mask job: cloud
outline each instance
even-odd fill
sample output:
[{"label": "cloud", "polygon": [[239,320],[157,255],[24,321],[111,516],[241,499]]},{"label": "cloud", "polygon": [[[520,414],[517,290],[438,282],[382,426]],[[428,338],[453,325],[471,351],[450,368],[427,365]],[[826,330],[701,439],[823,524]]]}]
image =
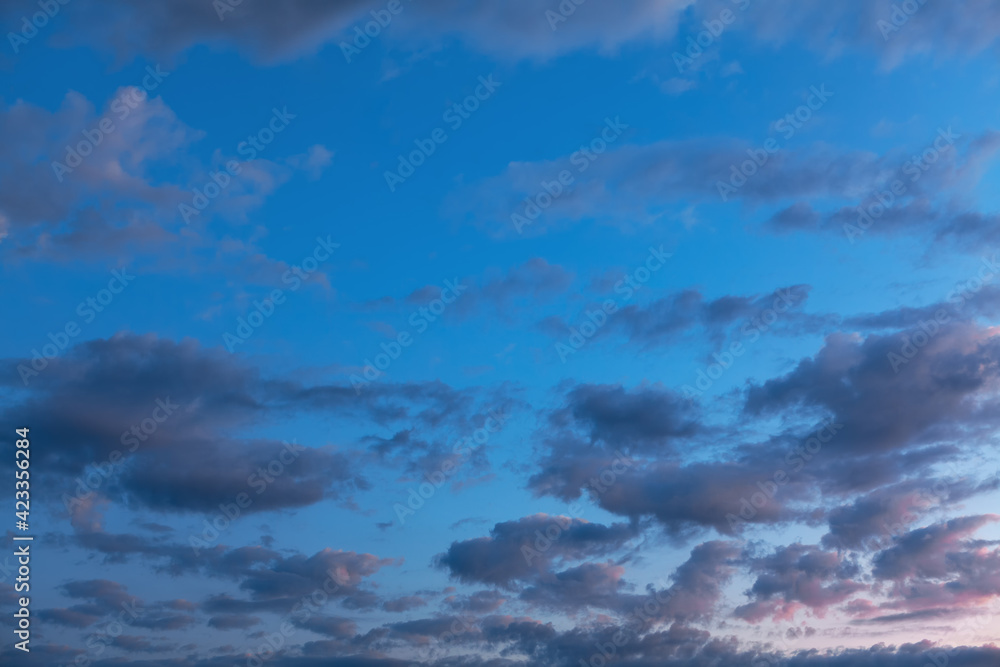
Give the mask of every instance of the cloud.
[{"label": "cloud", "polygon": [[419,596],[404,596],[393,600],[388,600],[382,604],[382,608],[386,611],[397,613],[409,611],[418,607],[426,606],[427,602]]},{"label": "cloud", "polygon": [[980,493],[1000,489],[1000,479],[977,484],[971,479],[953,481],[941,479],[914,479],[883,487],[854,499],[851,503],[839,506],[831,510],[828,516],[830,532],[821,539],[824,547],[841,550],[867,547],[885,542],[933,510],[943,508]]},{"label": "cloud", "polygon": [[552,608],[562,610],[582,609],[587,607],[616,608],[618,601],[618,595],[623,585],[622,578],[625,568],[611,563],[585,563],[566,570],[542,576],[537,582],[523,591],[520,596],[521,600],[542,608]]},{"label": "cloud", "polygon": [[[147,97],[133,108],[123,105],[120,113],[112,113],[111,106],[131,97],[134,88],[121,88],[99,118],[91,104],[81,94],[70,91],[54,113],[21,100],[0,110],[0,210],[10,234],[4,245],[14,244],[29,252],[29,245],[62,246],[71,249],[97,250],[102,243],[113,242],[108,250],[119,250],[127,245],[162,243],[173,235],[159,224],[185,196],[179,184],[155,183],[150,174],[154,163],[168,162],[202,135],[184,124],[160,97]],[[52,166],[55,161],[66,167],[68,147],[76,151],[78,144],[86,144],[87,155],[68,172],[57,173]],[[112,123],[114,130],[106,134],[97,128],[102,117]],[[82,131],[102,137],[96,146]],[[101,202],[114,199],[114,208]]]},{"label": "cloud", "polygon": [[512,319],[512,311],[518,311],[553,299],[565,293],[573,282],[574,274],[561,265],[552,264],[542,257],[534,257],[504,271],[494,268],[487,269],[479,276],[452,279],[445,282],[444,286],[437,284],[425,285],[412,291],[404,297],[385,296],[360,304],[360,309],[366,311],[400,310],[412,311],[442,297],[442,293],[454,303],[447,310],[465,318],[485,308],[489,308],[506,320]]},{"label": "cloud", "polygon": [[304,620],[296,620],[296,625],[302,628],[319,634],[337,639],[349,639],[353,637],[357,634],[357,627],[355,623],[349,619],[344,618],[316,615],[312,615]]},{"label": "cloud", "polygon": [[[248,213],[259,208],[274,191],[300,171],[317,179],[333,156],[323,145],[312,145],[306,153],[281,157],[270,155],[249,160],[232,150],[216,149],[207,165],[192,154],[205,133],[186,125],[158,94],[159,86],[169,86],[172,73],[148,67],[160,83],[150,87],[121,86],[99,111],[81,94],[70,90],[54,112],[22,100],[0,109],[0,229],[4,249],[13,259],[63,262],[87,260],[121,262],[136,256],[154,257],[147,270],[201,272],[205,264],[191,261],[191,256],[213,257],[216,268],[223,264],[252,283],[279,278],[288,267],[262,253],[254,242],[254,232],[233,224],[246,223]],[[196,194],[213,182],[212,175],[233,159],[240,165],[238,174],[229,179],[203,211],[195,208],[186,221],[180,205],[191,206]],[[229,237],[219,238],[207,223],[217,218],[230,224]],[[243,234],[246,240],[234,239],[233,234]]]},{"label": "cloud", "polygon": [[[899,580],[910,578],[941,579],[946,578],[956,564],[954,556],[964,548],[963,541],[987,524],[1000,521],[1000,515],[993,514],[961,517],[911,531],[897,537],[895,545],[879,553],[875,558],[873,573],[877,578]],[[976,549],[982,556],[987,553]]]},{"label": "cloud", "polygon": [[823,617],[828,609],[843,602],[856,593],[867,590],[867,586],[859,581],[860,569],[857,563],[848,560],[836,553],[823,551],[815,546],[797,544],[777,549],[773,554],[749,559],[750,570],[758,576],[748,593],[752,602],[735,609],[736,616],[755,623],[769,617],[777,621],[791,621],[799,609],[807,609],[819,617]]},{"label": "cloud", "polygon": [[619,385],[600,385],[578,384],[566,393],[565,407],[552,411],[549,417],[551,423],[560,427],[574,427],[589,435],[591,442],[601,441],[609,450],[621,447],[652,451],[671,448],[673,444],[698,435],[702,427],[698,419],[697,405],[673,392],[657,386],[639,388],[629,391]]},{"label": "cloud", "polygon": [[253,616],[234,614],[214,616],[207,621],[208,626],[220,630],[245,629],[251,627],[260,623],[261,619]]},{"label": "cloud", "polygon": [[[77,28],[74,32],[57,31],[50,41],[57,45],[85,45],[114,53],[122,60],[140,54],[167,57],[201,44],[232,48],[268,64],[314,53],[325,46],[338,49],[355,39],[353,28],[374,20],[369,11],[388,13],[383,5],[357,0],[327,3],[310,0],[294,0],[280,11],[275,8],[252,9],[240,4],[203,5],[194,0],[164,1],[142,4],[132,0],[118,0],[99,9],[71,5],[62,9]],[[415,47],[457,39],[469,47],[502,58],[544,59],[588,47],[611,53],[630,41],[660,41],[674,35],[679,11],[689,4],[686,0],[658,2],[651,0],[625,0],[612,11],[599,4],[573,7],[571,13],[561,13],[559,7],[540,0],[533,0],[515,5],[473,6],[453,0],[435,0],[421,4],[405,2],[378,38],[390,45],[401,44]],[[11,7],[11,22],[19,16]]]},{"label": "cloud", "polygon": [[521,519],[496,524],[491,531],[490,536],[452,543],[446,552],[437,557],[438,565],[447,569],[454,578],[471,583],[486,583],[509,587],[520,581],[531,579],[547,569],[553,562],[581,559],[614,551],[621,548],[636,535],[635,530],[624,523],[607,526],[569,517],[536,514]]},{"label": "cloud", "polygon": [[[778,232],[808,229],[831,232],[846,238],[844,226],[859,224],[858,206],[879,203],[875,196],[898,178],[904,190],[862,233],[888,234],[912,233],[915,228],[968,243],[960,234],[986,233],[988,220],[969,219],[960,224],[955,221],[971,211],[961,197],[975,190],[1000,148],[1000,133],[990,130],[972,136],[944,127],[924,143],[897,147],[880,153],[833,146],[826,143],[781,148],[752,177],[732,180],[732,172],[747,160],[747,151],[761,148],[736,138],[708,137],[640,144],[621,144],[600,155],[582,172],[573,167],[573,155],[532,162],[511,162],[502,173],[465,186],[451,195],[444,206],[448,214],[475,224],[497,238],[517,235],[510,215],[520,211],[525,198],[534,194],[538,183],[569,168],[575,183],[526,228],[533,234],[561,230],[585,220],[629,230],[642,223],[652,224],[682,205],[740,202],[749,213],[766,206],[781,206],[764,226]],[[921,153],[937,141],[934,162],[913,162],[913,152]]]},{"label": "cloud", "polygon": [[119,583],[104,579],[71,581],[60,588],[68,598],[85,601],[67,608],[53,608],[40,610],[39,616],[48,622],[71,628],[90,628],[103,619],[107,619],[100,632],[106,632],[111,623],[120,623],[126,626],[156,630],[179,630],[193,625],[197,620],[193,615],[177,612],[179,607],[171,601],[148,604],[139,598],[127,593],[126,587]]},{"label": "cloud", "polygon": [[[833,5],[806,5],[789,0],[781,0],[767,6],[767,11],[760,11],[760,7],[750,7],[733,29],[746,31],[758,41],[773,45],[796,44],[828,57],[837,57],[852,52],[870,54],[879,60],[885,69],[891,69],[910,59],[929,56],[936,59],[969,57],[983,52],[995,50],[997,43],[996,27],[1000,24],[1000,6],[993,0],[978,0],[964,12],[950,12],[947,7],[924,3],[903,7],[895,0],[877,0],[873,2],[850,0]],[[717,17],[721,7],[732,7],[729,2],[714,0],[698,4],[698,15],[709,18]]]},{"label": "cloud", "polygon": [[872,573],[876,579],[892,582],[893,600],[881,606],[887,609],[924,610],[943,607],[954,610],[981,607],[1000,595],[1000,549],[990,549],[967,539],[986,524],[1000,521],[1000,516],[991,514],[955,518],[902,534],[895,538],[893,546],[877,554],[874,559]]},{"label": "cloud", "polygon": [[[334,488],[364,488],[366,484],[343,454],[329,447],[299,447],[263,439],[243,441],[230,439],[224,432],[252,423],[268,411],[267,401],[278,398],[256,371],[217,350],[204,349],[192,341],[176,343],[151,337],[122,334],[109,339],[82,343],[54,361],[34,380],[29,397],[19,408],[23,414],[51,416],[39,430],[50,443],[47,472],[67,476],[62,485],[68,493],[67,507],[95,492],[125,503],[127,499],[162,510],[213,512],[244,492],[254,500],[244,511],[249,512],[307,505],[338,494]],[[77,489],[68,480],[83,473],[90,466],[104,466],[105,473],[94,472],[93,484]],[[7,421],[14,412],[8,412],[0,420]]]},{"label": "cloud", "polygon": [[[132,502],[164,511],[217,513],[220,504],[236,502],[241,493],[252,498],[241,514],[310,505],[330,499],[351,506],[353,494],[370,488],[359,467],[370,455],[329,445],[302,445],[265,439],[234,439],[230,432],[302,412],[342,418],[365,415],[371,425],[406,425],[434,442],[422,452],[384,449],[382,462],[417,472],[442,461],[444,444],[457,433],[471,434],[484,423],[486,408],[477,405],[479,398],[505,410],[506,391],[457,390],[438,382],[403,385],[379,383],[359,396],[349,385],[305,385],[280,377],[266,377],[256,368],[217,348],[206,348],[191,340],[175,341],[123,333],[108,339],[81,343],[54,360],[32,380],[22,402],[0,413],[0,423],[31,418],[45,424],[38,431],[50,444],[43,457],[46,474],[62,478],[59,484],[66,492],[63,503],[79,513],[92,492],[120,504]],[[18,364],[30,369],[31,359],[5,360],[16,383]]]},{"label": "cloud", "polygon": [[813,358],[802,360],[789,374],[749,387],[744,411],[750,415],[774,414],[793,407],[825,414],[844,427],[834,446],[838,451],[856,453],[882,452],[935,443],[944,437],[962,433],[974,435],[979,418],[990,420],[989,411],[974,399],[985,394],[996,381],[999,368],[996,359],[1000,348],[989,332],[973,325],[956,324],[942,327],[923,349],[896,372],[889,354],[901,355],[908,336],[902,333],[864,338],[849,334],[835,334],[828,337],[824,346]]},{"label": "cloud", "polygon": [[[504,59],[545,59],[581,49],[595,49],[611,55],[628,44],[651,43],[683,51],[684,37],[702,30],[704,20],[717,19],[722,9],[735,9],[731,2],[719,0],[695,4],[685,0],[658,3],[651,0],[626,0],[610,10],[598,4],[564,6],[536,0],[511,6],[467,6],[455,0],[437,0],[419,5],[405,3],[376,38],[391,46],[406,46],[412,51],[455,38],[467,47]],[[57,30],[49,42],[56,45],[88,45],[128,59],[138,54],[168,56],[202,44],[235,49],[263,62],[284,61],[354,40],[353,27],[373,20],[368,11],[385,11],[384,5],[352,0],[332,4],[306,0],[294,0],[283,12],[275,9],[253,10],[241,4],[204,5],[192,0],[138,4],[135,0],[117,0],[101,9],[72,5],[62,8],[75,31]],[[872,54],[888,69],[911,57],[931,54],[939,57],[968,56],[995,48],[1000,9],[993,0],[981,0],[966,12],[953,13],[942,7],[921,5],[915,16],[895,16],[893,1],[864,2],[853,0],[834,6],[806,6],[785,0],[761,12],[756,6],[737,13],[739,19],[730,30],[744,32],[761,44],[797,43],[831,58],[852,50]],[[20,13],[13,6],[7,13],[7,23],[16,23]]]}]

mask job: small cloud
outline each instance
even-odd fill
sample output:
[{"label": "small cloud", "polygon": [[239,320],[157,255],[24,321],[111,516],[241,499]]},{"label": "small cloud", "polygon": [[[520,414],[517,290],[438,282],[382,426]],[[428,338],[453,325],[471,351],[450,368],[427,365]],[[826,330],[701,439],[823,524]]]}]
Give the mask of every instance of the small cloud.
[{"label": "small cloud", "polygon": [[322,174],[323,170],[331,164],[333,159],[334,153],[321,144],[317,144],[310,147],[307,153],[291,156],[286,161],[288,165],[296,169],[306,172],[307,176],[310,180],[317,180]]},{"label": "small cloud", "polygon": [[696,87],[697,84],[692,80],[676,77],[674,77],[660,84],[660,90],[666,94],[675,95],[679,95]]},{"label": "small cloud", "polygon": [[745,73],[741,65],[738,61],[734,61],[727,64],[720,70],[721,77],[728,77]]}]

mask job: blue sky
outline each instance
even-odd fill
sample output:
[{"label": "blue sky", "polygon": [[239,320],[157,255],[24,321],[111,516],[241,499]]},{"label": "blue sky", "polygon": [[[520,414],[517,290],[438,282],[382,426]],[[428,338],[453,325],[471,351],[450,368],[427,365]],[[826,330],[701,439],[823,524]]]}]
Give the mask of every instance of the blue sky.
[{"label": "blue sky", "polygon": [[[0,57],[0,289],[10,314],[2,339],[3,433],[31,427],[34,516],[31,653],[3,644],[4,661],[49,665],[576,665],[611,658],[621,665],[864,665],[873,651],[884,664],[922,665],[944,650],[961,665],[996,665],[995,601],[1000,596],[998,410],[996,131],[996,2],[960,8],[930,3],[656,2],[286,2],[71,3],[7,3],[0,12],[6,38]],[[19,596],[4,569],[0,602],[14,610]],[[628,613],[649,598],[656,610],[636,628]],[[333,581],[323,604],[295,605]],[[120,627],[114,621],[130,602],[143,610]],[[220,516],[244,494],[250,499],[232,521]],[[527,556],[547,529],[558,536],[535,556]],[[13,485],[13,453],[0,463]]]}]

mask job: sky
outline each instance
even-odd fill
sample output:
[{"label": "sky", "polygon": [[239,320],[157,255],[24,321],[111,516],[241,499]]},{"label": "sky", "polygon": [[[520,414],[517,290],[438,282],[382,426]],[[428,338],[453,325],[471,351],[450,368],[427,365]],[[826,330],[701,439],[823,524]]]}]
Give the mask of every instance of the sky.
[{"label": "sky", "polygon": [[[3,0],[0,12],[0,294],[7,314],[0,338],[0,470],[7,506],[30,497],[29,515],[7,517],[0,561],[1,663],[50,666],[625,667],[994,667],[1000,663],[1000,215],[998,151],[1000,1],[518,0],[338,0]],[[17,571],[27,543],[30,575]]]}]

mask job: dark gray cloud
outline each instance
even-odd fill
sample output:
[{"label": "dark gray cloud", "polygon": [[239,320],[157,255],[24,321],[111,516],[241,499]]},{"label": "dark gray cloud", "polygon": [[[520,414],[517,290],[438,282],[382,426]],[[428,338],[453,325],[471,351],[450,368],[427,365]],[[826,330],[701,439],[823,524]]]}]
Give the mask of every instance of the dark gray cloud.
[{"label": "dark gray cloud", "polygon": [[[235,440],[228,434],[250,426],[307,412],[339,419],[366,418],[372,428],[396,424],[428,438],[425,448],[397,448],[383,442],[379,461],[415,474],[438,468],[452,452],[456,434],[470,436],[485,423],[487,408],[478,404],[485,399],[489,407],[506,408],[504,392],[454,389],[440,382],[400,385],[376,383],[359,396],[350,385],[306,386],[286,379],[264,377],[258,369],[219,349],[205,348],[190,340],[177,343],[147,335],[119,334],[109,339],[89,341],[72,348],[32,379],[22,401],[0,412],[0,425],[29,419],[50,445],[40,456],[41,467],[54,481],[48,488],[72,510],[91,492],[122,503],[135,502],[158,510],[212,512],[246,494],[252,499],[241,514],[309,505],[328,499],[351,505],[353,494],[370,488],[360,466],[371,458],[364,452],[262,439]],[[30,359],[6,360],[8,386],[19,386],[17,365],[30,365]],[[488,466],[478,447],[469,470],[483,470]]]},{"label": "dark gray cloud", "polygon": [[[634,521],[653,516],[674,537],[692,536],[707,527],[729,536],[754,523],[775,524],[795,521],[815,525],[827,517],[832,530],[823,543],[832,548],[855,548],[885,532],[882,523],[891,519],[893,525],[914,507],[905,494],[915,495],[922,480],[927,489],[941,487],[931,504],[940,508],[996,488],[995,481],[941,475],[944,463],[968,467],[971,450],[955,443],[985,442],[1000,415],[991,393],[998,380],[997,341],[990,330],[969,322],[957,321],[939,327],[920,349],[904,347],[919,330],[868,335],[833,333],[814,356],[803,359],[790,372],[762,383],[750,382],[743,391],[744,419],[763,422],[780,416],[784,426],[769,438],[748,441],[745,428],[718,425],[706,429],[699,407],[659,390],[581,386],[567,390],[566,406],[553,411],[538,432],[540,455],[528,487],[535,493],[570,501],[586,496],[606,510]],[[633,443],[663,443],[684,434],[691,442],[715,447],[713,460],[686,462],[671,459],[671,450],[659,444],[655,459]],[[610,475],[617,446],[629,452],[629,464]],[[891,355],[905,352],[905,362],[894,366]],[[606,482],[594,484],[603,472]]]},{"label": "dark gray cloud", "polygon": [[[102,8],[67,6],[64,10],[78,30],[57,32],[51,40],[54,45],[85,45],[111,52],[124,59],[140,54],[166,57],[202,43],[239,50],[267,63],[313,53],[326,46],[332,49],[355,38],[351,27],[373,20],[368,11],[385,10],[385,3],[348,0],[327,3],[320,0],[296,0],[280,8],[222,4],[224,10],[192,0],[173,2],[139,3],[134,0],[118,0]],[[382,39],[422,47],[456,38],[470,47],[506,58],[526,57],[543,59],[581,48],[597,48],[607,52],[628,41],[661,39],[672,34],[684,2],[655,3],[651,0],[626,0],[612,10],[599,5],[581,7],[555,31],[546,16],[546,10],[558,10],[558,6],[538,0],[511,5],[477,6],[451,0],[436,0],[419,5],[402,2],[403,10],[383,32]],[[19,11],[11,6],[7,19],[14,23],[19,17]]]},{"label": "dark gray cloud", "polygon": [[699,434],[702,429],[697,404],[665,388],[654,386],[638,388],[630,391],[619,385],[602,385],[580,384],[567,391],[563,408],[552,411],[549,418],[552,425],[561,428],[576,428],[587,434],[592,442],[600,442],[609,449],[621,448],[630,449],[669,450],[675,442],[687,439]]},{"label": "dark gray cloud", "polygon": [[[917,54],[968,55],[995,48],[1000,9],[993,0],[982,0],[967,12],[949,12],[946,8],[921,5],[916,15],[901,26],[884,26],[893,19],[894,2],[887,0],[866,3],[854,0],[830,7],[806,6],[785,0],[763,12],[754,7],[741,11],[735,3],[719,0],[700,3],[688,14],[686,2],[654,3],[649,0],[627,0],[611,10],[600,5],[581,5],[561,14],[559,4],[534,0],[513,6],[470,7],[454,0],[437,0],[419,6],[403,3],[403,11],[378,39],[415,48],[455,38],[469,47],[505,58],[548,58],[576,49],[593,48],[610,54],[628,42],[650,42],[684,50],[684,37],[704,29],[702,21],[716,19],[724,8],[735,11],[740,19],[730,30],[743,31],[764,44],[795,42],[825,55],[836,56],[852,49],[875,55],[887,68]],[[165,56],[202,44],[236,49],[266,61],[283,60],[336,45],[353,37],[350,27],[372,19],[367,11],[384,9],[384,3],[347,0],[326,4],[317,0],[297,0],[282,9],[254,9],[241,4],[214,6],[187,0],[139,4],[136,0],[118,0],[100,8],[70,5],[65,8],[75,31],[58,30],[50,41],[54,45],[86,45],[106,50],[126,59],[138,54]],[[5,14],[6,22],[16,23],[21,13],[13,5]]]},{"label": "dark gray cloud", "polygon": [[881,605],[879,609],[914,611],[944,608],[957,613],[963,609],[980,610],[1000,595],[1000,548],[989,548],[993,543],[982,543],[970,539],[975,532],[987,524],[1000,521],[1000,515],[985,515],[959,517],[907,532],[895,538],[893,546],[877,554],[873,561],[873,575],[876,579],[891,582],[892,600]]},{"label": "dark gray cloud", "polygon": [[880,488],[856,498],[850,503],[833,508],[828,514],[829,533],[822,538],[822,543],[825,547],[839,550],[857,549],[889,543],[893,537],[908,530],[910,526],[932,511],[940,510],[975,495],[1000,488],[1000,480],[995,479],[976,484],[972,479],[957,480],[933,479],[922,478],[898,483]]},{"label": "dark gray cloud", "polygon": [[444,602],[451,608],[461,612],[462,611],[474,613],[487,613],[495,611],[502,606],[506,599],[500,592],[493,590],[482,590],[467,596],[449,596]]},{"label": "dark gray cloud", "polygon": [[999,515],[981,515],[956,518],[924,528],[916,529],[898,537],[894,546],[878,554],[875,560],[873,573],[877,578],[903,580],[913,577],[927,579],[946,579],[957,564],[948,555],[962,550],[962,542],[987,523],[1000,521]]},{"label": "dark gray cloud", "polygon": [[261,618],[247,615],[234,614],[224,615],[214,616],[209,619],[207,623],[208,626],[218,630],[222,630],[245,629],[261,623]]},{"label": "dark gray cloud", "polygon": [[419,596],[404,596],[392,600],[388,600],[383,603],[382,608],[386,611],[397,613],[405,612],[420,607],[426,606],[426,600]]},{"label": "dark gray cloud", "polygon": [[770,617],[776,620],[790,619],[799,608],[807,608],[822,617],[830,607],[844,602],[853,595],[869,588],[859,580],[861,572],[859,565],[834,552],[826,552],[815,546],[795,544],[779,548],[773,554],[751,558],[749,562],[750,571],[756,575],[756,579],[747,594],[752,598],[751,602],[737,608],[734,615],[752,622],[758,622]]},{"label": "dark gray cloud", "polygon": [[495,524],[489,536],[453,543],[446,552],[437,557],[437,563],[457,579],[472,583],[485,583],[503,586],[513,586],[515,582],[532,579],[549,568],[553,562],[582,559],[613,552],[623,547],[638,534],[636,529],[626,524],[603,525],[569,517],[538,514],[511,521]]},{"label": "dark gray cloud", "polygon": [[[834,322],[829,316],[807,314],[803,312],[811,289],[809,285],[794,285],[775,290],[772,294],[744,296],[728,295],[707,301],[698,290],[687,290],[643,304],[629,304],[611,318],[609,331],[620,331],[630,343],[645,349],[664,347],[677,343],[685,336],[702,335],[715,346],[721,346],[728,335],[735,342],[746,344],[754,342],[763,334],[798,335],[817,332]],[[770,322],[761,321],[764,316]]]},{"label": "dark gray cloud", "polygon": [[132,635],[121,635],[112,639],[110,645],[128,652],[132,652],[140,654],[145,653],[165,653],[176,650],[179,645],[171,643],[160,643],[156,644],[148,638]]},{"label": "dark gray cloud", "polygon": [[585,563],[556,573],[546,573],[521,593],[520,599],[537,607],[573,611],[590,607],[608,609],[617,609],[620,605],[620,593],[624,583],[622,579],[624,567],[610,563]]},{"label": "dark gray cloud", "polygon": [[94,628],[108,640],[103,643],[109,643],[112,638],[107,636],[107,629],[113,624],[120,623],[124,626],[154,630],[180,630],[196,624],[196,617],[187,613],[179,612],[175,601],[148,603],[128,593],[126,587],[119,583],[103,579],[71,581],[60,588],[66,597],[85,601],[67,608],[52,608],[39,610],[39,617],[50,623],[71,628]]},{"label": "dark gray cloud", "polygon": [[921,349],[894,369],[890,354],[901,356],[914,331],[886,336],[870,336],[864,339],[846,334],[831,335],[815,357],[803,360],[788,374],[751,387],[747,393],[745,411],[750,415],[774,414],[793,408],[825,414],[844,427],[835,444],[837,451],[858,453],[896,450],[937,441],[963,433],[972,437],[979,419],[992,420],[990,408],[974,401],[996,381],[1000,367],[997,363],[1000,343],[985,331],[969,324],[944,325]]},{"label": "dark gray cloud", "polygon": [[357,627],[355,622],[346,618],[318,615],[312,615],[303,620],[295,619],[295,624],[299,627],[319,634],[337,639],[349,639],[354,637],[357,633]]}]

